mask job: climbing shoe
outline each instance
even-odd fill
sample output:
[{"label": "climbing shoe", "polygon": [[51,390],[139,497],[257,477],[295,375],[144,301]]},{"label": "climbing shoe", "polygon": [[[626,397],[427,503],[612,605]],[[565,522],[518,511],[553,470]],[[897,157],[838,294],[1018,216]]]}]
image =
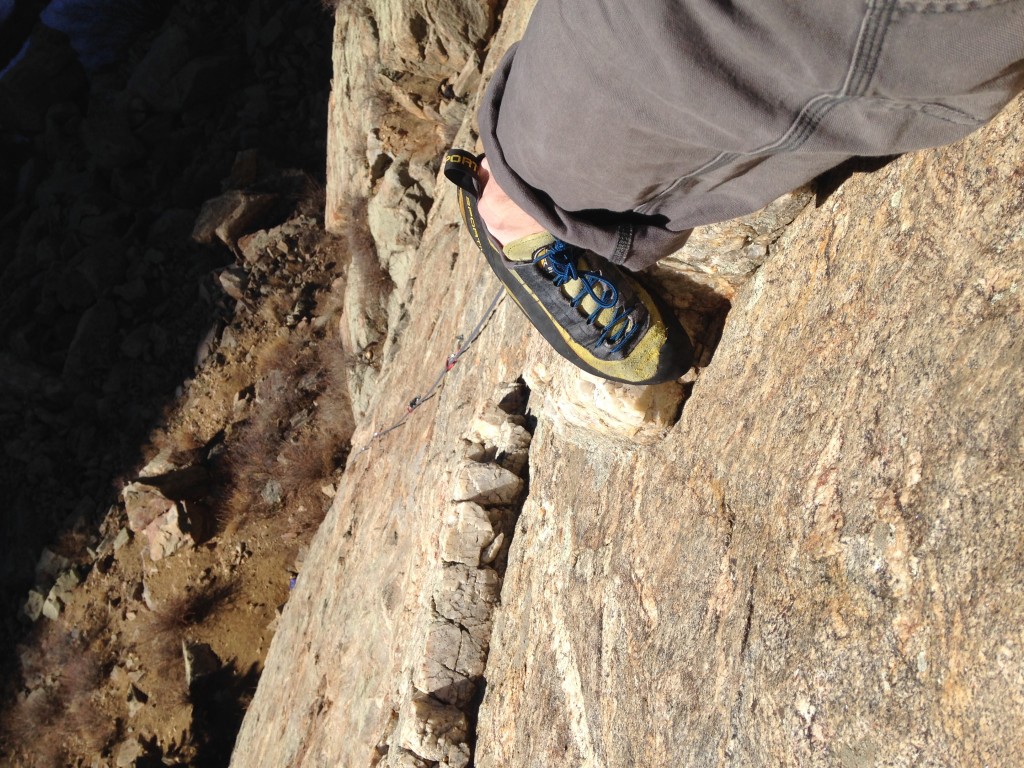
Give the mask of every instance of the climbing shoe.
[{"label": "climbing shoe", "polygon": [[561,241],[547,233],[533,234],[500,247],[487,230],[476,205],[483,188],[479,173],[480,157],[461,150],[450,150],[445,157],[444,173],[458,188],[460,211],[473,239],[484,254],[493,271],[536,328],[558,353],[581,369],[603,378],[631,384],[652,384],[678,378],[692,366],[693,350],[689,339],[671,310],[629,273],[593,253]]}]

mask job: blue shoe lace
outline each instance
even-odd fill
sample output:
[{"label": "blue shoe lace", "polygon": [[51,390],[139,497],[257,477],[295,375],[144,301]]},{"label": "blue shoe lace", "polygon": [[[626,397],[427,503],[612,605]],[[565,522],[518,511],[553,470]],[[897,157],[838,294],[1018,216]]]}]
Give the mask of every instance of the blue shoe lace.
[{"label": "blue shoe lace", "polygon": [[[596,272],[579,269],[577,265],[578,255],[576,248],[556,239],[554,243],[543,246],[533,253],[533,264],[541,266],[551,277],[556,288],[574,280],[580,280],[582,287],[579,293],[570,300],[570,306],[575,309],[588,295],[597,305],[587,318],[587,324],[592,325],[603,311],[617,305],[620,291],[610,279]],[[617,306],[610,322],[606,324],[591,348],[597,349],[603,342],[612,345],[611,353],[616,353],[632,339],[639,330],[639,325],[630,322],[629,315],[634,307]],[[599,285],[602,289],[600,295],[596,289]]]}]

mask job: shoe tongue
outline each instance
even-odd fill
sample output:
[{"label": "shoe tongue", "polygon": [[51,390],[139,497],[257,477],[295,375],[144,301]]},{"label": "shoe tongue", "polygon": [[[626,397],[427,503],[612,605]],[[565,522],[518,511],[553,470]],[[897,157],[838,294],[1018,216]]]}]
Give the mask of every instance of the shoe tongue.
[{"label": "shoe tongue", "polygon": [[548,231],[522,237],[507,244],[503,248],[503,253],[510,261],[519,262],[528,262],[533,261],[535,252],[540,248],[555,243],[555,239]]}]

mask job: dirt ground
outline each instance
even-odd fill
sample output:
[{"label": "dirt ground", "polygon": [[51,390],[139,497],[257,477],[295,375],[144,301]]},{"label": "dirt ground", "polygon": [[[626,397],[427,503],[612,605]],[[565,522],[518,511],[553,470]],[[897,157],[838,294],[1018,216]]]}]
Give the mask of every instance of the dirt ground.
[{"label": "dirt ground", "polygon": [[[332,18],[317,2],[245,0],[209,7],[183,0],[146,22],[117,64],[86,75],[62,48],[68,42],[42,33],[42,53],[0,84],[8,98],[0,117],[0,138],[13,172],[2,174],[0,330],[0,420],[5,448],[0,466],[4,497],[3,689],[0,763],[16,766],[226,765],[246,705],[255,688],[279,613],[299,572],[305,546],[325,513],[347,454],[352,425],[345,374],[348,364],[336,335],[347,256],[345,243],[322,232],[323,166]],[[131,531],[121,491],[149,464],[200,478],[173,500],[182,513],[183,547],[154,560],[145,531]],[[251,209],[211,242],[197,243],[192,231],[209,199],[236,192]],[[64,61],[82,90],[35,98],[53,72],[42,61]],[[33,623],[25,614],[32,592],[56,598]]]}]

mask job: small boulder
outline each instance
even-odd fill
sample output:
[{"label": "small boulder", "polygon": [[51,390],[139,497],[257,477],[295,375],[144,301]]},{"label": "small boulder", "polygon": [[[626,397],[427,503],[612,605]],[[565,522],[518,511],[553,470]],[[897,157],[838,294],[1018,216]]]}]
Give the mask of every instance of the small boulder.
[{"label": "small boulder", "polygon": [[173,554],[183,547],[196,544],[191,534],[191,528],[184,504],[173,502],[170,509],[153,520],[143,531],[143,535],[148,545],[148,550],[150,557],[153,561],[158,561]]},{"label": "small boulder", "polygon": [[44,548],[36,565],[35,574],[38,583],[48,586],[52,584],[57,578],[59,574],[70,566],[70,561],[61,555],[57,554],[50,550]]},{"label": "small boulder", "polygon": [[495,537],[495,531],[486,511],[480,505],[470,502],[464,502],[456,505],[446,518],[445,525],[441,535],[441,558],[446,562],[476,566],[480,565],[482,551],[492,543]]},{"label": "small boulder", "polygon": [[243,299],[246,286],[248,282],[248,274],[245,269],[237,266],[230,266],[222,270],[218,275],[218,281],[225,294],[234,300],[239,301]]},{"label": "small boulder", "polygon": [[51,620],[55,620],[59,618],[60,613],[64,606],[51,589],[43,604],[41,610],[42,615]]},{"label": "small boulder", "polygon": [[155,487],[146,483],[136,482],[128,485],[122,491],[122,496],[128,518],[129,529],[135,534],[145,530],[154,520],[170,511],[176,504]]},{"label": "small boulder", "polygon": [[257,229],[277,200],[277,195],[250,193],[233,190],[205,202],[196,221],[192,234],[193,240],[206,245],[218,239],[230,248],[234,247],[238,238]]},{"label": "small boulder", "polygon": [[114,765],[118,768],[126,768],[136,765],[137,761],[145,754],[145,750],[142,744],[136,739],[130,739],[118,745],[114,750]]},{"label": "small boulder", "polygon": [[186,684],[190,690],[197,681],[214,673],[221,668],[221,660],[208,643],[189,643],[182,641],[182,647],[185,669]]},{"label": "small boulder", "polygon": [[208,494],[210,486],[210,478],[209,471],[201,465],[195,464],[179,468],[172,468],[160,474],[139,477],[141,482],[145,480],[145,484],[154,487],[165,497],[172,500],[194,500],[202,498]]},{"label": "small boulder", "polygon": [[28,596],[22,610],[23,614],[32,622],[36,621],[41,617],[46,597],[44,594],[34,589],[29,591]]},{"label": "small boulder", "polygon": [[389,750],[385,759],[381,764],[382,768],[430,768],[430,764],[406,750],[399,748],[395,748]]},{"label": "small boulder", "polygon": [[561,363],[551,367],[537,362],[523,374],[540,404],[535,409],[568,435],[572,429],[581,439],[589,440],[593,434],[622,439],[636,444],[653,445],[661,441],[679,418],[685,394],[684,386],[675,381],[649,386],[639,386],[605,380]]},{"label": "small boulder", "polygon": [[470,501],[485,506],[511,505],[516,501],[524,486],[523,480],[512,472],[500,466],[489,464],[481,464],[473,462],[464,462],[457,473],[453,490],[453,500],[457,502]]},{"label": "small boulder", "polygon": [[468,732],[469,726],[466,715],[454,707],[442,705],[426,697],[418,697],[409,701],[400,718],[399,733],[400,746],[428,761],[443,762],[454,768],[465,768],[469,762]]},{"label": "small boulder", "polygon": [[[461,564],[444,567],[441,581],[434,593],[434,607],[439,615],[469,632],[476,644],[484,649],[489,643],[493,611],[498,601],[499,581],[496,571],[490,568],[476,568]],[[459,667],[468,674],[482,674],[484,669],[480,668]]]},{"label": "small boulder", "polygon": [[121,528],[115,537],[113,543],[113,548],[115,552],[119,551],[130,541],[131,535],[127,528]]}]

